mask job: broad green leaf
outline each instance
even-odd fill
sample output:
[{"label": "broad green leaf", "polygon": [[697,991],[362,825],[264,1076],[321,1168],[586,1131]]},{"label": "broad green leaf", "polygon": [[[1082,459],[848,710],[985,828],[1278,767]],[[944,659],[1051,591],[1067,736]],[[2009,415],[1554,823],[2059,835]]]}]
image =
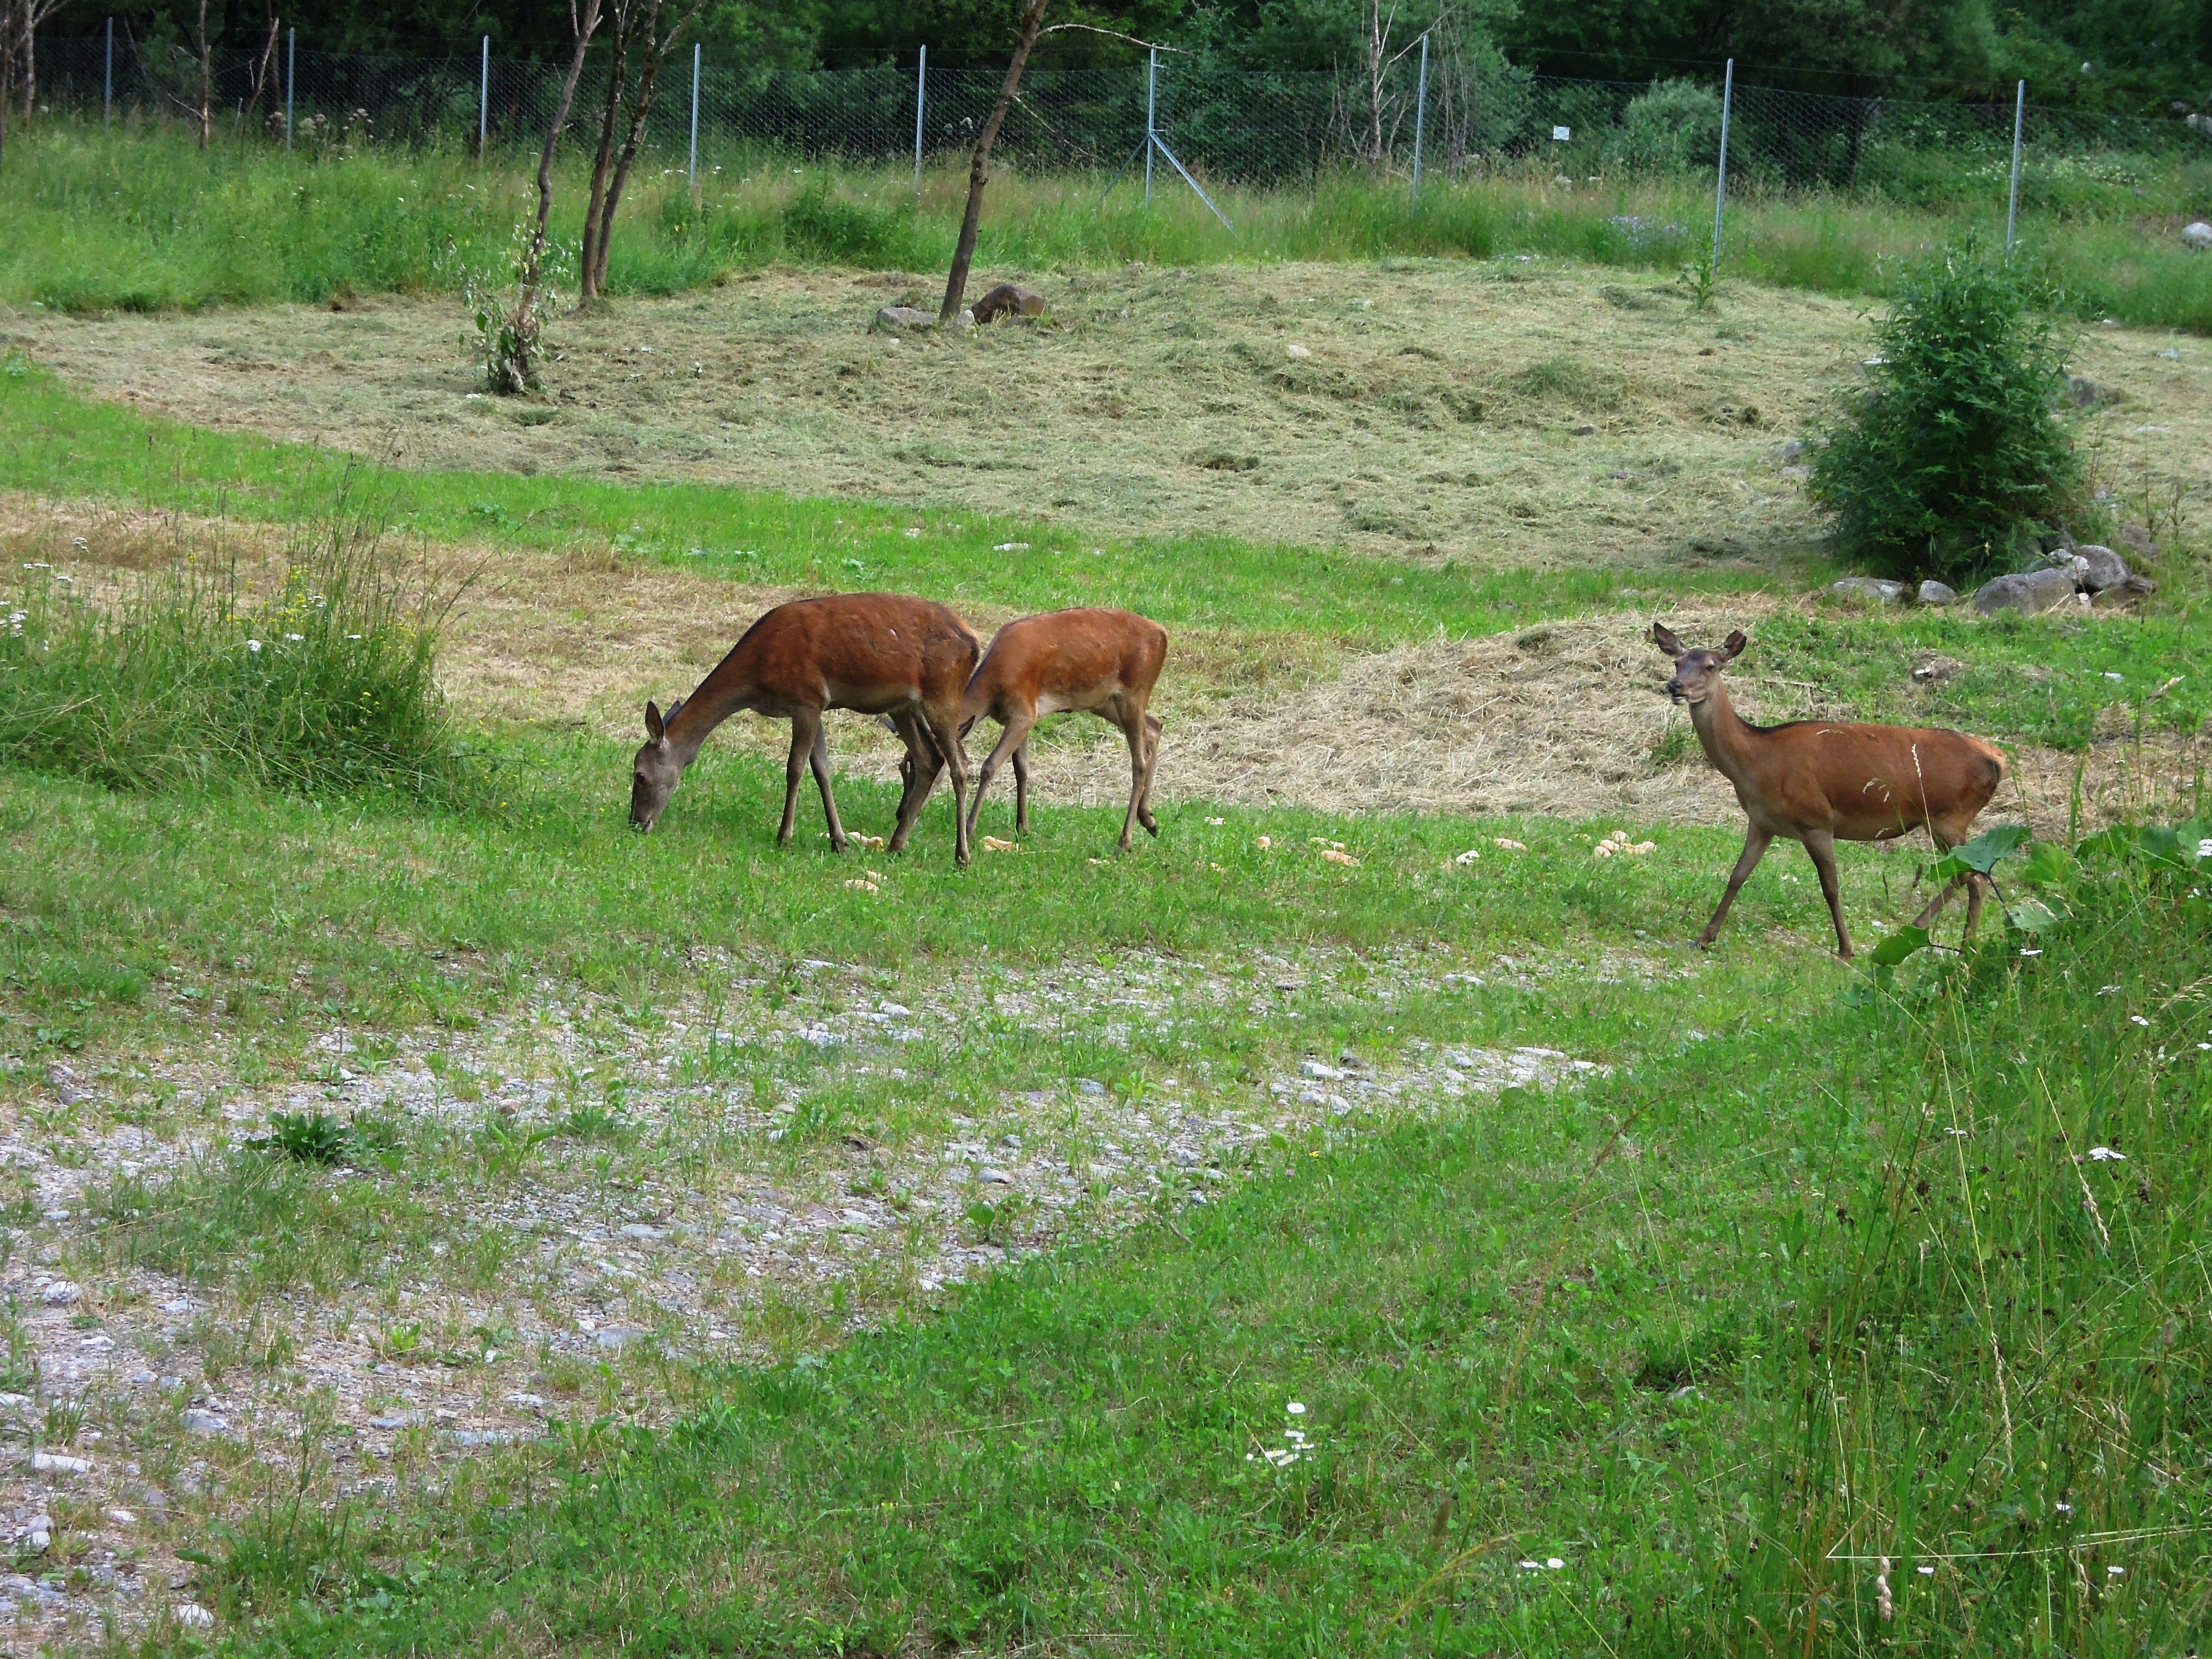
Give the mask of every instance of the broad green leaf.
[{"label": "broad green leaf", "polygon": [[1877,967],[1893,967],[1929,944],[1930,936],[1927,930],[1916,926],[1907,925],[1899,928],[1881,941],[1870,954],[1869,961]]},{"label": "broad green leaf", "polygon": [[1997,825],[1955,848],[1936,866],[1939,872],[1944,866],[1955,862],[1960,867],[1950,872],[1954,875],[1969,871],[1987,875],[2001,860],[2029,839],[2032,833],[2025,824]]},{"label": "broad green leaf", "polygon": [[2040,886],[2055,884],[2069,878],[2075,871],[2075,860],[2062,845],[2054,842],[2039,842],[2031,848],[2021,872],[2022,878],[2029,884]]},{"label": "broad green leaf", "polygon": [[2010,907],[2005,913],[2008,921],[2015,928],[2022,932],[2039,933],[2057,926],[2061,918],[2052,908],[2040,900],[2030,898],[2021,901]]}]

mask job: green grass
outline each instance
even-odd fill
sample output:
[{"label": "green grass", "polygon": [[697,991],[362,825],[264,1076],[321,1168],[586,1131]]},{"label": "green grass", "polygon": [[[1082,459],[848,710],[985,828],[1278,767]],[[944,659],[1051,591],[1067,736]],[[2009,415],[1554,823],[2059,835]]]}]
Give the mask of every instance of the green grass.
[{"label": "green grass", "polygon": [[[1492,1107],[1355,1145],[1285,1146],[1274,1176],[1112,1247],[1068,1251],[974,1287],[947,1314],[715,1384],[715,1399],[665,1434],[607,1426],[478,1468],[434,1502],[309,1520],[283,1502],[237,1529],[208,1579],[242,1652],[892,1653],[917,1640],[979,1650],[1191,1654],[2181,1652],[2212,1615],[2203,1524],[2212,1346],[2201,1312],[2212,1067],[2200,1048],[2212,920],[2193,870],[2096,859],[2050,890],[2072,919],[2024,957],[2016,937],[1859,994],[1768,957],[1687,983],[1563,985],[1513,1011],[1580,1043],[1607,1038],[1618,1069],[1574,1097],[1510,1091]],[[1881,1612],[1875,1577],[1886,1556],[1895,1617]]]},{"label": "green grass", "polygon": [[[524,204],[528,164],[504,156],[485,168],[457,154],[365,151],[321,156],[225,147],[203,155],[176,132],[104,133],[52,120],[16,141],[9,160],[18,216],[0,263],[0,301],[86,311],[324,301],[349,294],[458,292],[465,269],[496,269]],[[1101,179],[1000,172],[983,225],[979,262],[1028,270],[1141,261],[1155,264],[1540,253],[1670,272],[1692,260],[1709,236],[1711,195],[1705,181],[1603,180],[1556,186],[1540,166],[1534,172],[1427,184],[1417,210],[1399,182],[1332,176],[1317,185],[1222,191],[1231,232],[1178,185],[1147,208],[1133,188],[1103,197]],[[771,263],[828,264],[882,270],[942,270],[949,259],[965,185],[961,168],[932,173],[917,209],[908,174],[731,155],[726,173],[708,156],[698,201],[673,179],[642,179],[614,245],[609,282],[614,294],[672,294]],[[2199,331],[2212,329],[2212,269],[2166,234],[2138,225],[2144,202],[2200,200],[2206,186],[2204,161],[2100,170],[2057,161],[2027,170],[2022,220],[2026,256],[2081,314]],[[1886,295],[1905,264],[2002,217],[2006,179],[1984,169],[1946,167],[1893,197],[1749,196],[1732,207],[1723,275],[1834,292]],[[580,164],[572,151],[558,200],[556,231],[572,236],[580,216]]]}]

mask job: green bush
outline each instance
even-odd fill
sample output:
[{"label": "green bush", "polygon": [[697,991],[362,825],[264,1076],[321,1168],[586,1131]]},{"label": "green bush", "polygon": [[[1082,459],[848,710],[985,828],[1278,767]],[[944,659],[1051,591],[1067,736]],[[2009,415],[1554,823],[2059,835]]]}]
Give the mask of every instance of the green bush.
[{"label": "green bush", "polygon": [[1722,118],[1721,99],[1711,89],[1686,80],[1657,81],[1627,105],[1611,160],[1632,171],[1672,172],[1713,167],[1717,161]]},{"label": "green bush", "polygon": [[384,546],[377,526],[349,514],[343,503],[330,517],[296,528],[281,586],[256,599],[235,564],[188,555],[167,562],[106,604],[85,595],[81,584],[36,561],[22,565],[17,595],[0,601],[0,761],[136,790],[238,783],[322,794],[369,788],[449,799],[464,780],[434,674],[438,628],[453,596],[438,597]]},{"label": "green bush", "polygon": [[2025,279],[1984,258],[1971,241],[1932,260],[1902,283],[1867,370],[1867,385],[1846,396],[1814,462],[1808,493],[1832,516],[1844,553],[1888,575],[1968,578],[2004,560],[2027,532],[2060,515],[2076,500],[2083,473],[2069,434],[2057,413],[2064,380],[2063,339]]}]

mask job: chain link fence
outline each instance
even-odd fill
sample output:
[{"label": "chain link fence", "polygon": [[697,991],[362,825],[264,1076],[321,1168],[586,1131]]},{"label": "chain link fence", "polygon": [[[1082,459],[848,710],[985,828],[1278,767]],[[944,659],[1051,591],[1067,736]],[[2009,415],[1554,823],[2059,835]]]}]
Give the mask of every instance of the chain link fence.
[{"label": "chain link fence", "polygon": [[[1711,177],[1720,152],[1723,93],[1698,81],[1613,82],[1537,76],[1498,61],[1406,54],[1371,73],[1256,70],[1164,49],[1152,65],[1030,72],[1000,138],[999,154],[1024,170],[1138,175],[1145,169],[1147,119],[1198,179],[1254,185],[1296,184],[1344,167],[1410,175],[1417,160],[1430,179],[1511,174],[1589,181]],[[489,57],[406,58],[323,53],[273,36],[260,51],[216,51],[206,69],[210,127],[221,142],[288,142],[312,151],[369,143],[526,150],[540,143],[565,66]],[[659,158],[688,166],[695,127],[701,166],[751,167],[775,156],[872,164],[927,164],[965,153],[1000,87],[1000,70],[888,66],[802,70],[753,69],[702,57],[695,82],[692,54],[682,52],[665,69],[649,138]],[[1932,200],[2007,188],[2013,143],[2013,106],[1841,97],[1735,85],[1729,113],[1729,193],[1820,191]],[[2137,193],[2192,161],[2212,181],[2212,120],[2132,118],[2027,105],[2023,121],[2023,195],[2033,198]],[[196,53],[173,41],[142,42],[120,28],[110,36],[40,40],[38,104],[86,119],[199,121],[203,70]],[[571,135],[587,122],[604,84],[604,61],[587,71]]]}]

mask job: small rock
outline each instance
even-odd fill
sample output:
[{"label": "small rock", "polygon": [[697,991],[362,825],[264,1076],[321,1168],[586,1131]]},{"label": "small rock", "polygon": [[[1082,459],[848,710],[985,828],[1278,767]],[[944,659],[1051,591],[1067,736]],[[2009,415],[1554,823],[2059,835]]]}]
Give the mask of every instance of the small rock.
[{"label": "small rock", "polygon": [[2051,568],[2021,574],[2002,575],[1989,581],[1975,592],[1972,602],[1977,611],[1985,616],[2009,609],[2037,615],[2071,600],[2075,592],[2075,579],[2071,570]]},{"label": "small rock", "polygon": [[499,1430],[456,1429],[448,1432],[448,1438],[456,1445],[465,1448],[500,1447],[513,1443],[515,1437],[511,1432]]},{"label": "small rock", "polygon": [[61,1307],[71,1305],[80,1299],[82,1292],[76,1285],[64,1281],[55,1281],[42,1287],[39,1294],[42,1304],[50,1307]]},{"label": "small rock", "polygon": [[933,314],[914,307],[901,306],[885,306],[876,312],[871,331],[885,331],[895,332],[927,330],[936,326],[937,319]]},{"label": "small rock", "polygon": [[1805,446],[1802,441],[1791,440],[1778,446],[1771,452],[1771,457],[1778,464],[1796,461],[1805,453]]},{"label": "small rock", "polygon": [[1938,683],[1951,678],[1964,670],[1966,665],[1958,659],[1936,653],[1928,653],[1922,655],[1915,663],[1911,672],[1915,683],[1926,684]]},{"label": "small rock", "polygon": [[135,1513],[128,1509],[111,1508],[106,1511],[106,1520],[116,1525],[125,1527],[135,1526],[137,1518]]},{"label": "small rock", "polygon": [[2187,225],[2181,233],[2181,239],[2185,246],[2199,251],[2212,250],[2212,223],[2198,221]]},{"label": "small rock", "polygon": [[1005,1170],[994,1167],[987,1166],[980,1170],[978,1177],[981,1182],[992,1184],[1012,1184],[1013,1177]]},{"label": "small rock", "polygon": [[1942,606],[1954,605],[1960,601],[1960,595],[1948,584],[1929,578],[1920,583],[1916,594],[1917,601],[1923,605]]},{"label": "small rock", "polygon": [[647,1224],[633,1223],[625,1224],[619,1230],[623,1236],[637,1240],[656,1240],[664,1236],[661,1230]]},{"label": "small rock", "polygon": [[183,1627],[191,1629],[210,1629],[215,1625],[214,1616],[210,1611],[197,1603],[186,1601],[175,1604],[172,1609],[172,1615],[176,1624]]},{"label": "small rock", "polygon": [[1046,303],[1042,295],[1017,284],[1007,283],[994,286],[978,300],[972,308],[975,322],[979,325],[988,324],[1002,316],[1039,317],[1043,313]]},{"label": "small rock", "polygon": [[1835,598],[1879,605],[1887,605],[1898,603],[1905,592],[1905,584],[1897,581],[1861,576],[1846,578],[1832,584],[1829,592]]},{"label": "small rock", "polygon": [[205,1436],[219,1435],[226,1431],[228,1426],[227,1419],[216,1413],[202,1408],[195,1407],[184,1411],[179,1419],[181,1426],[192,1434]]},{"label": "small rock", "polygon": [[1596,429],[1595,424],[1583,423],[1571,428],[1571,435],[1581,436],[1595,435]]},{"label": "small rock", "polygon": [[2078,549],[2080,585],[2094,593],[2124,584],[2132,573],[2124,560],[2112,548],[2097,544],[2085,544]]},{"label": "small rock", "polygon": [[1079,1092],[1091,1096],[1104,1096],[1107,1092],[1105,1085],[1097,1080],[1087,1078],[1079,1078],[1075,1080]]},{"label": "small rock", "polygon": [[33,1454],[32,1467],[35,1473],[84,1474],[91,1472],[93,1465],[89,1459],[62,1454],[41,1451]]},{"label": "small rock", "polygon": [[51,1531],[47,1528],[33,1527],[24,1532],[22,1538],[23,1547],[32,1553],[43,1553],[51,1545]]},{"label": "small rock", "polygon": [[2066,385],[2066,394],[2069,401],[2080,407],[2093,407],[2107,398],[2110,393],[2098,383],[2084,376],[2074,375],[2069,377]]},{"label": "small rock", "polygon": [[1301,1076],[1309,1079],[1325,1080],[1334,1079],[1341,1075],[1337,1069],[1316,1060],[1308,1059],[1302,1061],[1299,1068]]},{"label": "small rock", "polygon": [[607,1349],[618,1349],[642,1338],[647,1334],[639,1328],[622,1326],[602,1327],[592,1334],[596,1346]]},{"label": "small rock", "polygon": [[406,1412],[385,1415],[373,1416],[368,1419],[370,1428],[384,1431],[395,1431],[415,1426],[424,1419],[420,1413]]},{"label": "small rock", "polygon": [[2142,558],[2153,558],[2158,550],[2156,544],[2148,529],[2142,526],[2131,525],[2124,526],[2118,532],[2118,540],[2131,552]]},{"label": "small rock", "polygon": [[878,1012],[893,1018],[906,1018],[910,1016],[912,1011],[908,1007],[894,1001],[884,1001],[879,1004]]}]

